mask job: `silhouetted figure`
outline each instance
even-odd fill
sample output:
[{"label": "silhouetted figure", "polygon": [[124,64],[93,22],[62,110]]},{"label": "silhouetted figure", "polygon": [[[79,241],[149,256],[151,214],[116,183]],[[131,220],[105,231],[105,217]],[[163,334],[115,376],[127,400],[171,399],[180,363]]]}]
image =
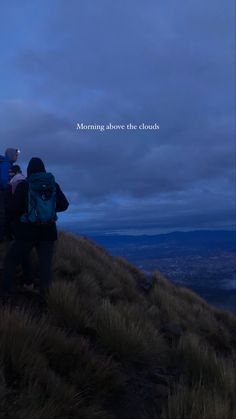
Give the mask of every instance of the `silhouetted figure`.
[{"label": "silhouetted figure", "polygon": [[14,148],[8,148],[5,153],[5,156],[0,156],[0,242],[4,240],[6,232],[6,228],[5,207],[5,199],[6,189],[8,185],[10,177],[10,171],[14,162],[16,162],[17,159],[19,155],[19,150]]},{"label": "silhouetted figure", "polygon": [[[7,209],[15,218],[13,226],[14,240],[7,253],[4,262],[3,283],[1,288],[3,292],[10,294],[14,293],[14,277],[17,266],[35,247],[39,258],[39,269],[40,291],[43,296],[50,286],[51,276],[51,270],[54,244],[57,239],[56,212],[64,211],[68,208],[69,204],[65,196],[56,182],[52,174],[46,172],[44,164],[40,158],[32,158],[29,163],[27,170],[27,179],[18,184],[14,193],[8,203]],[[27,282],[33,281],[30,277],[30,272],[28,272]]]},{"label": "silhouetted figure", "polygon": [[21,169],[19,165],[13,165],[10,171],[10,181],[9,183],[11,188],[11,192],[14,193],[18,184],[24,180],[25,180],[25,176],[22,173]]}]

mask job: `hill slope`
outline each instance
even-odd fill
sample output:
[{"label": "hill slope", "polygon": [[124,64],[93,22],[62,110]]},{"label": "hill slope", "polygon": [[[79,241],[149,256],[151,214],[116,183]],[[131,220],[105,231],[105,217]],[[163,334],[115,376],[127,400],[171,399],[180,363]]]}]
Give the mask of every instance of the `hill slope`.
[{"label": "hill slope", "polygon": [[[154,274],[151,288],[147,283],[143,274],[122,259],[112,257],[94,242],[61,232],[57,246],[54,263],[54,281],[46,306],[34,295],[20,295],[12,302],[0,302],[0,417],[16,419],[65,419],[69,418],[88,419],[232,419],[236,417],[235,395],[236,391],[235,369],[236,365],[236,318],[231,313],[219,310],[209,305],[197,295],[186,289],[178,287],[169,282],[158,272]],[[37,262],[34,261],[35,274],[37,275]]]}]

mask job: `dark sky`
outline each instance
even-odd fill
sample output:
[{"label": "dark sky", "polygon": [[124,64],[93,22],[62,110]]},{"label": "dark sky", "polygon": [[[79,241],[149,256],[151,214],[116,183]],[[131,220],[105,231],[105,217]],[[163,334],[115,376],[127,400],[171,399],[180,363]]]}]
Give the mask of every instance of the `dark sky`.
[{"label": "dark sky", "polygon": [[[52,171],[71,201],[70,210],[60,217],[61,222],[75,223],[81,231],[104,232],[152,233],[203,228],[232,228],[235,223],[235,86],[234,1],[205,0],[181,2],[164,0],[122,0],[115,2],[108,0],[0,0],[0,39],[1,55],[0,78],[0,130],[1,154],[8,146],[19,147],[22,153],[19,162],[25,171],[27,161],[34,155],[44,159],[48,171]],[[111,132],[76,131],[76,122],[91,124],[141,124],[159,124],[160,130]]]}]

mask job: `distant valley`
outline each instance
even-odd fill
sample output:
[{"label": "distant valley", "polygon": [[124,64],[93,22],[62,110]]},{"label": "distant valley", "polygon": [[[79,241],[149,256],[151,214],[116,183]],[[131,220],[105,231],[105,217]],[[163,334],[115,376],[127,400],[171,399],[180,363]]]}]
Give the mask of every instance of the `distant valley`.
[{"label": "distant valley", "polygon": [[149,236],[97,236],[91,237],[114,255],[118,255],[124,257],[145,272],[147,275],[151,275],[155,270],[159,270],[172,281],[181,285],[189,287],[196,291],[211,303],[223,308],[236,312],[236,235],[234,231],[197,231],[193,232],[180,232],[161,235]]},{"label": "distant valley", "polygon": [[93,235],[89,234],[88,237],[94,240],[108,250],[112,255],[124,257],[144,272],[149,276],[156,270],[161,271],[167,278],[180,285],[192,288],[211,303],[223,308],[236,312],[236,235],[235,231],[193,231],[191,232],[175,232],[167,234],[155,235],[151,236],[145,235],[140,236],[114,235]]}]

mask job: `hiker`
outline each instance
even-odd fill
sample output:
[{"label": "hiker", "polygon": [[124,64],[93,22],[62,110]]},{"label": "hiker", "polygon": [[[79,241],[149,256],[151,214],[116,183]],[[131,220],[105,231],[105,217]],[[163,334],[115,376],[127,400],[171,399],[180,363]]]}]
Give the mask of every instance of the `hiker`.
[{"label": "hiker", "polygon": [[[14,164],[11,168],[9,173],[10,181],[6,189],[5,198],[5,206],[7,209],[8,204],[11,199],[12,195],[15,191],[18,184],[27,178],[22,174],[22,171],[19,165]],[[30,253],[25,255],[21,261],[22,268],[24,281],[23,286],[24,290],[33,290],[34,285],[32,279],[31,268]],[[14,215],[7,210],[5,215],[6,219],[6,238],[10,240],[14,239],[13,225],[14,223]]]},{"label": "hiker", "polygon": [[0,242],[4,240],[6,232],[5,208],[5,194],[7,186],[9,182],[9,179],[10,171],[12,167],[13,163],[15,163],[20,153],[18,149],[12,148],[8,148],[5,152],[5,156],[0,156]]},{"label": "hiker", "polygon": [[[20,166],[14,164],[11,168],[9,174],[9,182],[6,188],[5,189],[5,208],[7,208],[9,200],[11,200],[12,194],[14,193],[17,186],[21,181],[25,180],[25,176],[22,173]],[[5,211],[5,235],[7,239],[11,240],[13,237],[12,227],[12,223],[14,219],[13,215],[7,211]]]},{"label": "hiker", "polygon": [[22,173],[21,169],[19,165],[13,165],[10,171],[10,184],[12,193],[14,193],[18,184],[24,180],[25,180],[25,176]]},{"label": "hiker", "polygon": [[30,160],[27,170],[27,179],[18,184],[12,197],[8,203],[7,210],[16,217],[15,218],[13,229],[14,233],[14,241],[11,245],[5,257],[3,269],[3,282],[1,288],[2,294],[6,294],[10,295],[14,294],[14,276],[17,266],[23,259],[29,255],[32,249],[36,248],[39,260],[39,268],[40,292],[43,297],[50,286],[51,278],[51,272],[54,244],[57,239],[56,217],[56,212],[64,211],[68,208],[69,204],[59,185],[56,183],[52,174],[46,172],[43,161],[39,158],[34,157]]}]

